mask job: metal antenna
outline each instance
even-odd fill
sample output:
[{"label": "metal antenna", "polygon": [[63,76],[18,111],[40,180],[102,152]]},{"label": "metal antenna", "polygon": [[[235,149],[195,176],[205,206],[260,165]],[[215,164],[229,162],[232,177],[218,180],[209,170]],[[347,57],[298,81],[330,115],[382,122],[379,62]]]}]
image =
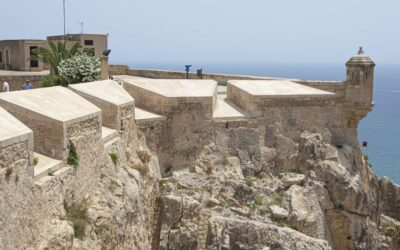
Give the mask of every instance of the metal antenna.
[{"label": "metal antenna", "polygon": [[77,22],[80,24],[81,30],[81,34],[83,34],[83,30],[84,22],[82,21]]},{"label": "metal antenna", "polygon": [[63,0],[63,13],[64,27],[64,40],[65,38],[66,32],[65,19],[66,21],[65,16],[65,0]]}]

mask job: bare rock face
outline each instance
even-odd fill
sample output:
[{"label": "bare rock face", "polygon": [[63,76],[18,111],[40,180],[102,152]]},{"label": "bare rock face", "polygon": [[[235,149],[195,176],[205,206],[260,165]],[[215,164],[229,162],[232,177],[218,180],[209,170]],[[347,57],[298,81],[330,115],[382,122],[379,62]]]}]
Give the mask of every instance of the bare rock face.
[{"label": "bare rock face", "polygon": [[285,228],[281,228],[276,226],[253,221],[243,220],[231,218],[219,217],[212,217],[209,221],[209,231],[208,236],[207,249],[272,249],[331,249],[326,241],[316,239],[306,236],[291,229]]},{"label": "bare rock face", "polygon": [[308,187],[303,188],[294,184],[284,195],[289,202],[289,220],[292,221],[296,228],[301,232],[307,235],[315,238],[324,239],[329,239],[329,234],[324,218],[324,213],[321,207],[317,196],[313,189]]}]

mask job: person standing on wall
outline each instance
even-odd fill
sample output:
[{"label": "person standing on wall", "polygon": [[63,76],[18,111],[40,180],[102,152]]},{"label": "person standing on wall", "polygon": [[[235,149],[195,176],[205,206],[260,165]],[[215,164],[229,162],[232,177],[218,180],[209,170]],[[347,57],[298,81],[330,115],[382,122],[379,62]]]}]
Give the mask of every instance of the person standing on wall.
[{"label": "person standing on wall", "polygon": [[33,86],[32,85],[30,82],[30,80],[26,80],[26,82],[22,85],[22,89],[27,90],[32,89]]},{"label": "person standing on wall", "polygon": [[4,79],[3,80],[4,84],[3,82],[3,89],[2,87],[3,92],[9,92],[10,91],[9,87],[9,83]]}]

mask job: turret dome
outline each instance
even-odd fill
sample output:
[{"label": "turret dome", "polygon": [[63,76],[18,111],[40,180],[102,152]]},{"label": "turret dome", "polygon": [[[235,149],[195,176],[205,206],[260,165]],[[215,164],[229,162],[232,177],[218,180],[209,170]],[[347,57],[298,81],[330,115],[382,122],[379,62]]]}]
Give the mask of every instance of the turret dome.
[{"label": "turret dome", "polygon": [[368,65],[375,66],[375,64],[374,62],[369,56],[365,55],[362,47],[359,47],[359,51],[358,51],[357,55],[356,55],[349,59],[349,60],[346,64],[346,66],[355,65]]}]

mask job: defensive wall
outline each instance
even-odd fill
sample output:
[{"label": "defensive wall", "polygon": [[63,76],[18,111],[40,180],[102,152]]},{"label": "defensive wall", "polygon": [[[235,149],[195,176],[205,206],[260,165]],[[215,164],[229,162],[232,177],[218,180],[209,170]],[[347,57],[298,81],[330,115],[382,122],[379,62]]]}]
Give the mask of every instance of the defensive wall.
[{"label": "defensive wall", "polygon": [[[50,179],[45,172],[69,168],[65,163],[79,143],[89,143],[90,148],[103,144],[104,150],[129,131],[131,125],[137,126],[143,133],[150,148],[158,155],[162,175],[170,175],[173,171],[191,166],[204,146],[209,144],[217,130],[222,130],[229,127],[254,126],[263,127],[267,135],[275,132],[269,130],[273,122],[281,119],[291,123],[294,116],[311,117],[303,121],[310,128],[315,116],[325,123],[323,127],[354,130],[359,122],[373,106],[372,99],[373,76],[374,62],[361,52],[347,62],[347,80],[340,82],[324,82],[266,78],[260,79],[225,76],[214,80],[196,80],[168,79],[173,77],[183,77],[172,72],[153,75],[155,77],[165,76],[166,79],[151,79],[136,75],[128,75],[139,71],[130,71],[124,66],[112,66],[111,71],[118,82],[110,80],[72,85],[67,88],[57,87],[0,93],[0,117],[2,129],[0,133],[0,170],[4,178],[15,163],[24,160],[28,170],[28,181],[39,184]],[[227,93],[218,93],[218,85],[226,81]],[[346,137],[342,134],[333,134],[334,140],[341,144]],[[34,166],[34,156],[50,164]],[[268,144],[276,142],[266,140]]]},{"label": "defensive wall", "polygon": [[26,80],[30,80],[33,86],[33,88],[38,88],[42,87],[42,83],[44,78],[49,74],[49,71],[35,72],[12,71],[11,71],[0,70],[0,85],[2,89],[3,79],[7,81],[9,83],[10,91],[21,90],[23,84]]},{"label": "defensive wall", "polygon": [[[186,79],[186,72],[165,70],[147,69],[132,69],[125,65],[109,65],[109,71],[110,75],[127,75],[146,78],[159,79]],[[189,75],[189,79],[193,79],[214,80],[220,85],[226,86],[229,80],[254,80],[258,79],[271,80],[275,80],[282,79],[284,78],[272,77],[250,76],[243,75],[223,74],[203,73],[201,79],[196,73],[190,72]]]}]

